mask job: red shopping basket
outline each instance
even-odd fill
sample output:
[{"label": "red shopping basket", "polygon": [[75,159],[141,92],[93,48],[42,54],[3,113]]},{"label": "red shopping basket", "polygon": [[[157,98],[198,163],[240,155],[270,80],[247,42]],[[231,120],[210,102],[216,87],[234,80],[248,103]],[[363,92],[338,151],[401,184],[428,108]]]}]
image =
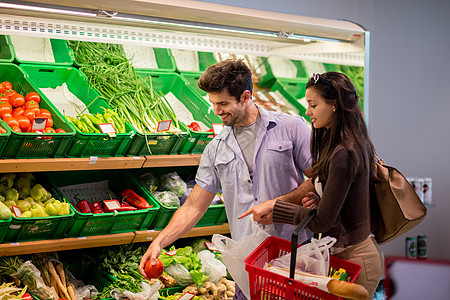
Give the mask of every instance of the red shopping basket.
[{"label": "red shopping basket", "polygon": [[[288,241],[274,236],[270,236],[253,251],[245,260],[245,269],[249,272],[249,277],[251,300],[261,299],[262,300],[279,300],[283,299],[294,300],[320,300],[324,299],[331,300],[344,299],[305,284],[301,282],[264,269],[264,265],[274,259],[292,252],[292,256],[294,261],[290,266],[295,265],[296,251],[297,247],[291,247],[292,243]],[[344,268],[347,272],[352,282],[356,279],[361,270],[361,266],[356,264],[330,255],[330,266],[335,269]],[[304,225],[300,224],[294,232],[293,239],[298,240],[296,235],[306,224],[316,211],[311,215]],[[291,277],[293,277],[293,268],[291,267]],[[298,244],[295,241],[294,245]]]}]

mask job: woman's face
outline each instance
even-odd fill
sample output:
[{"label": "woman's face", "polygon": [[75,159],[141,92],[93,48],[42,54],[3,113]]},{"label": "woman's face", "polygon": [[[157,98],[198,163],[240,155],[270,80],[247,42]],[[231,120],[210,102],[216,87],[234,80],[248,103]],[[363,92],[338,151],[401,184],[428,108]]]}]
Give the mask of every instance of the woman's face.
[{"label": "woman's face", "polygon": [[333,123],[335,106],[330,104],[317,92],[315,88],[311,87],[306,90],[305,96],[308,106],[306,114],[311,117],[311,121],[315,129],[324,128],[329,129]]}]

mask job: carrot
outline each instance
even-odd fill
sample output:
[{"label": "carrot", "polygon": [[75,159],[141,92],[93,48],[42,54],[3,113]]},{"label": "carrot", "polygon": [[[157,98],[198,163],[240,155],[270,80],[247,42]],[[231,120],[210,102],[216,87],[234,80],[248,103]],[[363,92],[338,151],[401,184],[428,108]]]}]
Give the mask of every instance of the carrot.
[{"label": "carrot", "polygon": [[66,299],[70,300],[71,299],[68,293],[67,289],[63,284],[60,278],[57,273],[55,268],[52,262],[49,259],[48,264],[48,269],[51,275],[55,280],[58,286],[61,290],[65,298]]}]

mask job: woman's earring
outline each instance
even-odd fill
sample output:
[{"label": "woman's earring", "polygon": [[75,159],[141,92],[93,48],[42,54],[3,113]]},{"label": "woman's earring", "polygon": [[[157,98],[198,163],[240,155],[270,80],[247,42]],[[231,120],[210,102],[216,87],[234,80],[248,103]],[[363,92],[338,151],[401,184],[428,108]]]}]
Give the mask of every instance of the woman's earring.
[{"label": "woman's earring", "polygon": [[337,109],[333,108],[333,112],[337,111],[335,110]]}]

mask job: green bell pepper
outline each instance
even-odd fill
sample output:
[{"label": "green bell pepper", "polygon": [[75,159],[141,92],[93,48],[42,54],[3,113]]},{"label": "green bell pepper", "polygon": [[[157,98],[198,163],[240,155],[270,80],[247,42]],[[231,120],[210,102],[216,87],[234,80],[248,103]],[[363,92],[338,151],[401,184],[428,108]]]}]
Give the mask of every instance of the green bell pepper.
[{"label": "green bell pepper", "polygon": [[31,203],[25,200],[18,200],[16,205],[21,211],[23,213],[30,210],[32,206]]},{"label": "green bell pepper", "polygon": [[53,196],[40,184],[35,184],[30,191],[30,194],[33,199],[37,201],[44,201],[49,199]]},{"label": "green bell pepper", "polygon": [[15,206],[17,206],[17,205],[16,201],[12,200],[7,200],[3,202],[12,212],[12,208],[13,204]]},{"label": "green bell pepper", "polygon": [[14,188],[9,188],[2,192],[3,196],[5,196],[5,201],[11,200],[16,201],[19,199],[19,192]]},{"label": "green bell pepper", "polygon": [[45,209],[47,213],[51,216],[61,215],[62,208],[61,203],[59,200],[56,200],[52,198],[53,200],[49,199],[51,200],[46,201],[45,205]]},{"label": "green bell pepper", "polygon": [[5,190],[13,187],[14,181],[16,177],[16,174],[4,174],[4,175],[0,177],[0,192],[6,191]]},{"label": "green bell pepper", "polygon": [[45,217],[47,215],[43,207],[39,205],[33,205],[30,210],[32,217]]}]

